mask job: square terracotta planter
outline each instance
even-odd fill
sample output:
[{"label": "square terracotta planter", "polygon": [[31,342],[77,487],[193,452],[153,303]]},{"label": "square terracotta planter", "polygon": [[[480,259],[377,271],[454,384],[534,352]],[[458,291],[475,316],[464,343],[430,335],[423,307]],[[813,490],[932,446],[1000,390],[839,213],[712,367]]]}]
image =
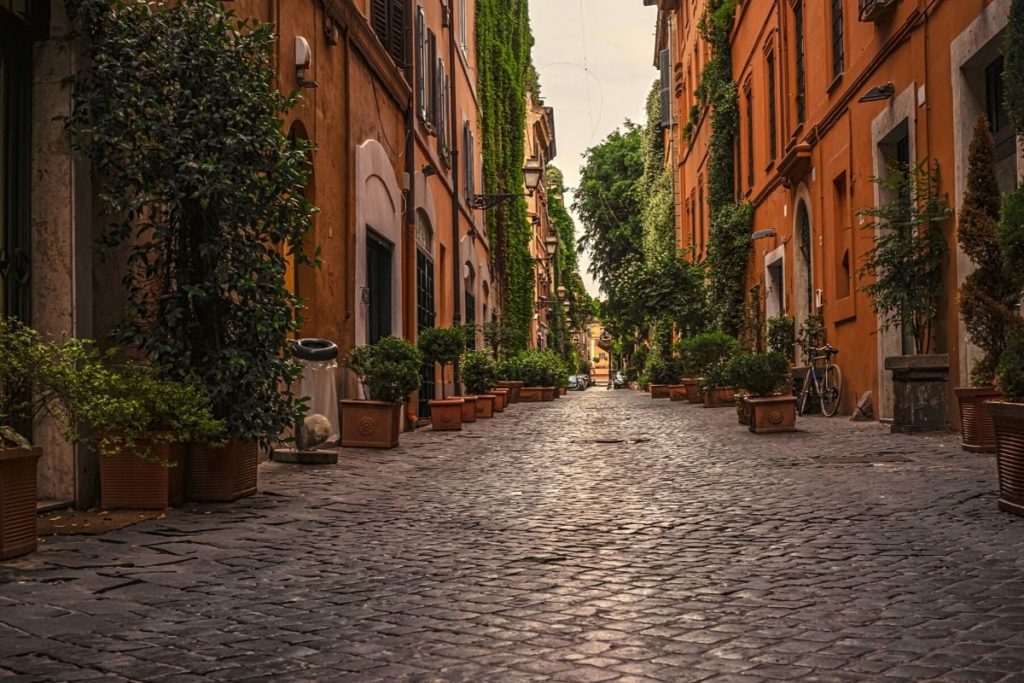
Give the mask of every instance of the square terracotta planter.
[{"label": "square terracotta planter", "polygon": [[[136,452],[126,451],[100,457],[101,506],[105,509],[163,510],[171,506],[180,506],[184,501],[185,444],[175,443],[153,443],[147,440],[136,440]],[[145,460],[137,452],[147,453]]]},{"label": "square terracotta planter", "polygon": [[230,502],[255,494],[257,490],[258,444],[232,439],[222,447],[196,442],[188,444],[184,477],[185,499],[194,502]]},{"label": "square terracotta planter", "polygon": [[705,408],[715,408],[730,407],[734,406],[735,394],[736,389],[732,387],[715,388],[704,391],[703,403]]},{"label": "square terracotta planter", "polygon": [[495,404],[495,412],[503,412],[508,405],[508,398],[509,390],[506,388],[497,387],[489,390],[489,393],[494,395],[496,397]]},{"label": "square terracotta planter", "polygon": [[428,401],[431,413],[431,423],[433,431],[457,431],[462,429],[462,417],[464,401],[462,398],[452,398],[450,399],[432,400]]},{"label": "square terracotta planter", "polygon": [[340,400],[342,425],[341,446],[346,447],[377,448],[393,448],[398,446],[402,415],[402,404],[365,400]]},{"label": "square terracotta planter", "polygon": [[42,454],[42,449],[38,447],[30,448],[0,448],[0,561],[34,552],[37,548],[36,475],[37,463]]},{"label": "square terracotta planter", "polygon": [[554,401],[556,397],[556,387],[542,387],[542,400],[546,402]]},{"label": "square terracotta planter", "polygon": [[961,438],[963,450],[970,452],[992,453],[996,451],[996,443],[995,428],[991,416],[985,406],[986,401],[1003,399],[1001,392],[992,387],[977,388],[967,387],[961,387],[954,390],[959,402],[959,410],[961,429]]},{"label": "square terracotta planter", "polygon": [[559,396],[566,396],[568,391],[568,387],[559,387],[559,393],[558,391]]},{"label": "square terracotta planter", "polygon": [[669,385],[669,397],[671,401],[684,401],[688,400],[688,396],[686,386],[682,384],[677,385]]},{"label": "square terracotta planter", "polygon": [[744,401],[750,406],[749,430],[754,433],[772,433],[796,431],[795,423],[796,419],[796,398],[791,395],[788,396],[780,396],[748,398]]},{"label": "square terracotta planter", "polygon": [[670,398],[669,387],[671,385],[664,384],[649,384],[651,397],[653,399]]},{"label": "square terracotta planter", "polygon": [[1024,404],[999,401],[991,401],[985,404],[993,421],[996,439],[996,456],[999,484],[999,494],[998,503],[1000,510],[1024,517]]},{"label": "square terracotta planter", "polygon": [[684,378],[682,383],[686,391],[688,401],[693,404],[703,404],[703,393],[700,387],[701,378]]},{"label": "square terracotta planter", "polygon": [[544,400],[543,395],[543,388],[538,386],[534,387],[529,387],[523,386],[519,392],[519,398],[521,402],[540,402]]},{"label": "square terracotta planter", "polygon": [[462,416],[462,424],[476,422],[476,408],[477,396],[464,396],[462,398],[463,402],[461,410]]},{"label": "square terracotta planter", "polygon": [[512,404],[520,402],[520,391],[523,385],[522,381],[507,380],[496,383],[498,387],[509,389],[509,398],[508,403]]},{"label": "square terracotta planter", "polygon": [[492,394],[481,394],[476,397],[476,411],[477,418],[494,418],[496,396]]}]

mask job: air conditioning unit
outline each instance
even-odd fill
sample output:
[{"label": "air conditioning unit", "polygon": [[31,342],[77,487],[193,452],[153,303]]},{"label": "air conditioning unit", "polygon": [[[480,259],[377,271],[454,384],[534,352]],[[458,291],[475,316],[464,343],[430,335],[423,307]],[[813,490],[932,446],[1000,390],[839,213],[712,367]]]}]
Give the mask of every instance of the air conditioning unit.
[{"label": "air conditioning unit", "polygon": [[876,22],[887,16],[894,11],[899,0],[858,0],[859,8],[859,17],[860,21],[869,22]]}]

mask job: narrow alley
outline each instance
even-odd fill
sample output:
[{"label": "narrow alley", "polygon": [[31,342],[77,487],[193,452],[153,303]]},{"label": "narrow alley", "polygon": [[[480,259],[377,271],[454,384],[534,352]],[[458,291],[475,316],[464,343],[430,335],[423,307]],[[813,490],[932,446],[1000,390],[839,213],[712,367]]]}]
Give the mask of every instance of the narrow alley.
[{"label": "narrow alley", "polygon": [[261,466],[261,494],[229,506],[193,506],[103,537],[50,537],[34,555],[0,565],[0,679],[23,680],[526,681],[942,680],[947,681],[1019,680],[1024,667],[1024,584],[1018,565],[1024,553],[1024,526],[996,509],[993,457],[963,453],[955,436],[898,437],[879,424],[813,417],[799,420],[800,433],[758,436],[735,424],[735,412],[651,399],[645,393],[595,388],[552,403],[512,405],[501,418],[467,425],[462,432],[408,434],[393,452],[345,450],[340,465],[308,468],[270,463]]}]

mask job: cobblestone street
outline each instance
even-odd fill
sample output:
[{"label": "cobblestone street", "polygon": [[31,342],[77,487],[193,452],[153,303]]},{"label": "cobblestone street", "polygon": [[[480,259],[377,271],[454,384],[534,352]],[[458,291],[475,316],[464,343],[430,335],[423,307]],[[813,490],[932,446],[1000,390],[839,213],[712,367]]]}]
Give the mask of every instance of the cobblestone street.
[{"label": "cobblestone street", "polygon": [[495,420],[468,425],[462,433],[404,435],[401,448],[388,452],[344,451],[339,466],[304,468],[268,463],[261,470],[261,495],[231,506],[190,508],[104,536],[49,538],[35,555],[0,566],[0,677],[26,681],[121,680],[599,681],[910,680],[975,681],[1024,680],[1024,522],[996,511],[993,457],[961,453],[955,438],[892,437],[882,425],[816,418],[801,419],[799,434],[757,436],[736,425],[735,410],[714,410],[597,388],[548,404],[516,404]]}]

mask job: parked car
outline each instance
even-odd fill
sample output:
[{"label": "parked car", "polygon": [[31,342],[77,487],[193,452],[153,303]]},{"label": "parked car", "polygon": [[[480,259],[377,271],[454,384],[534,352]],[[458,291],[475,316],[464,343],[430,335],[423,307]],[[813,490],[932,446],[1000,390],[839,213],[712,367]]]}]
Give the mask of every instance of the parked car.
[{"label": "parked car", "polygon": [[569,383],[569,390],[575,390],[582,391],[589,387],[589,377],[586,375],[570,375],[568,379]]}]

